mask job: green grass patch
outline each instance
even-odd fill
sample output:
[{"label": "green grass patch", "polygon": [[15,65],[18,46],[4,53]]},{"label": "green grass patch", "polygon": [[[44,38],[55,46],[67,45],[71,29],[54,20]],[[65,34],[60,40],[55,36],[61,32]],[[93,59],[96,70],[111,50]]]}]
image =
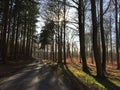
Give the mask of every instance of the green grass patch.
[{"label": "green grass patch", "polygon": [[97,78],[92,76],[88,74],[87,74],[81,70],[79,70],[71,66],[69,66],[69,69],[77,79],[90,88],[95,88],[99,90],[120,90],[120,81],[116,79],[112,78]]},{"label": "green grass patch", "polygon": [[106,90],[106,88],[94,78],[91,76],[80,70],[79,71],[74,68],[71,67],[69,68],[72,73],[81,81],[83,82],[83,84],[87,85],[89,87],[93,86],[94,87],[98,87],[102,89],[103,90],[103,89]]},{"label": "green grass patch", "polygon": [[120,81],[115,79],[108,79],[117,86],[120,87]]}]

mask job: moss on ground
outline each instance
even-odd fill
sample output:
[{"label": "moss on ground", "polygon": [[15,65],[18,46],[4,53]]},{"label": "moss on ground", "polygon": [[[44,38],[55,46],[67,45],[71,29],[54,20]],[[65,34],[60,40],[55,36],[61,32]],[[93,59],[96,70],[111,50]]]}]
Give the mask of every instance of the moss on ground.
[{"label": "moss on ground", "polygon": [[68,68],[73,74],[76,78],[84,84],[91,88],[96,88],[98,90],[120,90],[120,81],[118,79],[114,79],[114,77],[112,78],[107,77],[105,78],[98,78],[91,75],[87,74],[81,70],[79,70],[72,66],[68,66]]}]

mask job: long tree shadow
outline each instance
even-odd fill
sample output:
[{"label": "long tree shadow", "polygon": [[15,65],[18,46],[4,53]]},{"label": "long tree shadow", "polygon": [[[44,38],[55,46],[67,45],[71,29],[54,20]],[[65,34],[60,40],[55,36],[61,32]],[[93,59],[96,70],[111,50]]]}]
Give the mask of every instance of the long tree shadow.
[{"label": "long tree shadow", "polygon": [[[82,70],[82,66],[80,64],[83,64],[79,62],[79,64],[76,64],[71,57],[71,61],[72,65],[73,66],[79,70]],[[91,72],[89,72],[93,70],[92,69],[88,67],[88,70],[84,70],[86,71],[84,72],[88,74],[91,75]],[[66,65],[66,67],[67,67],[67,66]]]},{"label": "long tree shadow", "polygon": [[96,80],[97,81],[102,84],[106,89],[107,87],[107,90],[120,90],[120,87],[111,82],[107,77],[103,78],[94,77]]},{"label": "long tree shadow", "polygon": [[70,86],[72,83],[72,88],[74,88],[74,90],[90,90],[90,88],[89,88],[84,84],[81,82],[80,81],[69,69],[67,65],[64,65],[64,68],[62,65],[61,67],[64,74],[65,78],[64,78],[67,84],[68,83]]},{"label": "long tree shadow", "polygon": [[[106,77],[104,78],[99,78],[95,76],[90,73],[89,75],[93,77],[94,79],[95,77],[95,80],[102,84],[106,89],[107,87],[107,90],[120,90],[120,87],[116,85],[112,82],[109,80],[110,78],[109,76],[109,79]],[[71,63],[73,63],[72,66],[76,68],[78,70],[80,70],[80,66],[73,62]],[[118,78],[114,78],[118,80],[120,79]],[[89,70],[93,70],[91,69],[89,68]],[[67,65],[66,67],[68,68]],[[112,76],[111,77],[113,80]]]},{"label": "long tree shadow", "polygon": [[[92,89],[92,90],[98,90],[98,87],[93,87],[91,86],[91,88],[88,87],[81,82],[80,82],[80,80],[70,71],[67,65],[65,65],[65,67],[61,67],[65,74],[67,74],[68,76],[70,76],[71,79],[70,80],[71,80],[71,82],[75,82],[75,83],[73,83],[74,86],[78,86],[78,87],[76,87],[76,89],[75,90],[91,90]],[[113,82],[112,82],[106,77],[105,78],[99,78],[93,75],[89,74],[91,77],[95,78],[95,80],[104,86],[107,90],[120,90],[120,87],[114,84]],[[83,87],[80,87],[83,86]],[[80,88],[82,88],[80,89]],[[74,84],[75,84],[75,85]],[[77,84],[77,85],[76,85]],[[93,89],[94,88],[94,89]]]},{"label": "long tree shadow", "polygon": [[41,80],[38,84],[39,84],[37,90],[75,90],[73,89],[69,86],[67,86],[67,85],[61,77],[61,76],[62,75],[57,73],[58,66],[56,65],[52,65],[54,66],[50,66],[51,68],[47,74],[44,79]]},{"label": "long tree shadow", "polygon": [[50,64],[41,64],[43,63],[39,64],[39,63],[37,64],[32,64],[28,66],[27,67],[27,68],[21,71],[16,75],[11,77],[11,78],[4,82],[5,83],[0,84],[0,90],[75,90],[70,88],[72,87],[65,85],[67,84],[63,82],[61,78],[61,75],[60,75],[56,73],[57,67],[52,67],[48,65]]},{"label": "long tree shadow", "polygon": [[36,64],[32,64],[28,66],[22,70],[17,72],[14,76],[10,77],[10,79],[8,78],[9,79],[4,81],[6,82],[1,83],[0,86],[0,90],[27,90],[25,89],[29,86],[27,86],[30,82],[31,81],[32,83],[32,80],[35,80],[33,79],[40,76],[41,73],[41,75],[45,74],[44,69],[49,69],[49,67],[44,65],[42,66],[37,66]]}]

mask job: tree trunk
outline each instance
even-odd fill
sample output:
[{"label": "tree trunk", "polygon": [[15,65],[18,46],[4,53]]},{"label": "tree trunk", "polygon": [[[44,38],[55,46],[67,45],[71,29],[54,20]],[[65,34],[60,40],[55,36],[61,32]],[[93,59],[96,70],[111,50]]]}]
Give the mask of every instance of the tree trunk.
[{"label": "tree trunk", "polygon": [[9,6],[9,1],[11,0],[5,0],[3,1],[4,3],[4,7],[3,20],[3,25],[2,38],[2,51],[1,49],[2,53],[2,59],[3,63],[6,63],[6,55],[7,51],[6,44],[6,35],[8,22],[8,18]]},{"label": "tree trunk", "polygon": [[95,60],[97,72],[97,77],[103,77],[102,67],[100,53],[100,49],[98,45],[98,39],[97,41],[98,35],[98,30],[97,26],[96,22],[97,24],[96,10],[96,0],[91,0],[91,8],[92,18],[93,32],[93,47]]},{"label": "tree trunk", "polygon": [[66,28],[66,14],[65,16],[66,12],[66,0],[64,0],[64,46],[63,44],[64,48],[64,64],[66,64],[66,40],[65,42],[66,38],[66,32],[65,34]]},{"label": "tree trunk", "polygon": [[101,35],[102,49],[102,64],[103,74],[103,76],[105,71],[106,73],[106,51],[105,38],[104,32],[103,21],[103,0],[100,0],[100,25]]},{"label": "tree trunk", "polygon": [[60,34],[60,27],[59,25],[60,23],[59,24],[60,16],[59,17],[60,12],[59,7],[60,9],[59,4],[59,0],[58,2],[58,64],[62,64],[62,59],[61,55],[62,57],[61,52],[61,47]]},{"label": "tree trunk", "polygon": [[18,43],[19,31],[19,14],[17,17],[17,23],[16,34],[15,43],[15,47],[14,56],[15,54],[14,58],[16,59],[18,54]]},{"label": "tree trunk", "polygon": [[117,9],[118,11],[117,6],[117,0],[115,0],[115,24],[116,36],[116,50],[117,62],[117,69],[120,69],[120,65],[119,56],[119,41],[118,28],[117,24],[118,20],[118,13]]},{"label": "tree trunk", "polygon": [[13,6],[12,8],[13,2],[13,0],[11,0],[11,3],[9,11],[9,18],[8,29],[7,40],[6,44],[7,54],[9,57],[9,52],[7,51],[10,51],[9,48],[10,50],[9,46],[9,41],[10,43],[9,39],[10,41],[10,35],[11,27],[12,15],[13,9],[12,11]]},{"label": "tree trunk", "polygon": [[21,56],[25,56],[26,52],[25,51],[25,41],[27,28],[27,22],[26,18],[27,16],[25,11],[25,18],[24,25],[23,38],[23,42],[22,49],[22,53],[23,55]]},{"label": "tree trunk", "polygon": [[112,28],[111,19],[111,15],[110,17],[110,46],[111,50],[110,53],[111,59],[110,57],[111,61],[112,65],[113,64],[113,60],[112,51],[113,53],[112,48]]},{"label": "tree trunk", "polygon": [[84,22],[85,24],[84,10],[83,1],[81,0],[79,2],[79,10],[78,8],[79,12],[78,10],[79,18],[79,35],[80,43],[80,47],[81,53],[80,53],[82,61],[83,68],[82,66],[83,71],[87,72],[88,73],[89,72],[86,60],[85,49],[85,35],[83,34],[85,34],[84,30],[85,32],[84,24],[85,26]]},{"label": "tree trunk", "polygon": [[16,24],[15,26],[16,22],[16,16],[14,14],[13,21],[12,30],[12,34],[10,42],[10,51],[12,61],[14,58],[14,48],[15,44],[14,46],[15,34],[15,28]]}]

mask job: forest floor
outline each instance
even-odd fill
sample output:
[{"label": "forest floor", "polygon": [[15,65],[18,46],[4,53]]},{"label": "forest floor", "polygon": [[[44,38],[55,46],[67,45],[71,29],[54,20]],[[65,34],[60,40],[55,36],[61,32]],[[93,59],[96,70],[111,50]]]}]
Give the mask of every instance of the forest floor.
[{"label": "forest floor", "polygon": [[89,71],[90,69],[91,74],[84,73],[82,70],[82,66],[79,59],[74,58],[72,59],[67,59],[67,65],[59,65],[59,66],[55,63],[50,62],[52,61],[42,60],[44,61],[36,60],[28,61],[24,62],[12,63],[13,64],[0,65],[0,90],[120,90],[120,70],[116,70],[116,63],[114,63],[113,65],[109,64],[111,63],[107,64],[107,69],[106,78],[99,78],[95,77],[96,75],[96,73],[95,64],[91,64],[91,62],[92,61],[88,60]]},{"label": "forest floor", "polygon": [[[60,68],[56,65],[55,65],[48,63],[40,61],[36,61],[32,62],[32,63],[21,66],[11,66],[11,69],[10,66],[5,66],[4,70],[7,70],[6,71],[6,74],[5,71],[4,71],[4,75],[2,76],[1,74],[0,81],[0,90],[85,90],[83,89],[82,88],[83,86],[81,85],[81,89],[75,89],[72,85],[72,84],[67,83],[66,78],[65,80],[64,76],[58,68]],[[8,75],[7,75],[8,73],[13,73]],[[3,68],[3,66],[1,66],[0,67],[2,67],[3,70]]]},{"label": "forest floor", "polygon": [[67,73],[73,77],[77,78],[77,80],[81,82],[89,88],[91,89],[89,90],[120,90],[120,70],[115,69],[117,68],[116,62],[112,63],[114,64],[107,63],[107,69],[106,67],[107,71],[106,76],[105,78],[97,78],[96,75],[96,71],[95,64],[92,64],[90,59],[87,59],[88,67],[89,65],[90,74],[88,74],[82,71],[82,66],[80,62],[81,61],[75,58],[71,59],[67,59],[67,64],[65,68],[64,66],[65,71],[69,71],[69,73]]}]

